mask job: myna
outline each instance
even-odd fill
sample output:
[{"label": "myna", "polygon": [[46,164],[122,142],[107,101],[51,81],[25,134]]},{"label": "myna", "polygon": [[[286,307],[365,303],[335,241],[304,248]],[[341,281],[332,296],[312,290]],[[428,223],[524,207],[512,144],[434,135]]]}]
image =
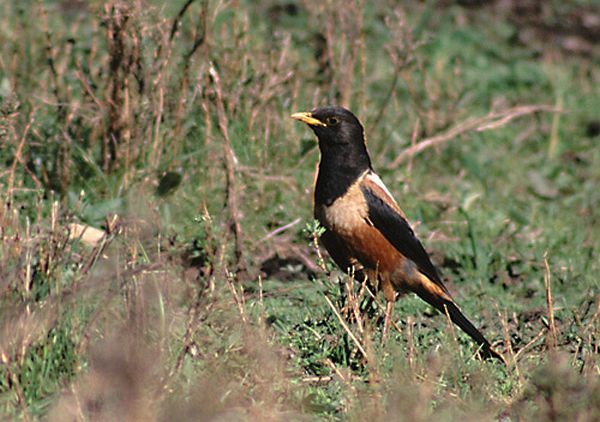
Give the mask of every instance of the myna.
[{"label": "myna", "polygon": [[444,314],[449,315],[450,319],[479,344],[482,357],[487,358],[493,357],[503,360],[477,328],[466,318],[454,301],[427,253],[408,222],[406,216],[380,178],[373,170],[366,145],[363,126],[356,116],[347,109],[336,106],[329,106],[306,112],[295,113],[291,117],[307,124],[316,134],[321,155],[314,195],[314,216],[325,229],[321,241],[335,263],[344,271],[365,277],[382,291],[387,302],[385,312],[383,338],[388,336],[394,304],[399,295],[408,292],[413,292]]}]

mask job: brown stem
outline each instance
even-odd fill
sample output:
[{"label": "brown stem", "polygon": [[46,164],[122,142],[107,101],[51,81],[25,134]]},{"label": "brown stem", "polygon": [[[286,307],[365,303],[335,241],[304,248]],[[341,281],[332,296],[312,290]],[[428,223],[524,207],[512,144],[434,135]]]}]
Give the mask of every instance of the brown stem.
[{"label": "brown stem", "polygon": [[457,124],[443,133],[425,139],[415,145],[408,148],[401,152],[387,168],[394,169],[407,159],[416,155],[433,146],[436,146],[451,140],[469,131],[483,131],[497,128],[506,124],[515,118],[534,113],[543,111],[550,112],[559,112],[561,111],[549,105],[526,105],[522,106],[518,106],[497,112],[491,112],[486,116],[478,118],[469,118]]},{"label": "brown stem", "polygon": [[235,256],[236,260],[235,264],[239,270],[243,268],[242,262],[243,244],[238,203],[237,186],[235,175],[237,159],[231,145],[228,129],[228,121],[224,106],[221,84],[219,74],[211,61],[209,70],[209,74],[215,88],[217,113],[219,129],[223,138],[224,162],[226,173],[226,206],[229,212],[230,220],[230,227],[234,236],[235,244]]}]

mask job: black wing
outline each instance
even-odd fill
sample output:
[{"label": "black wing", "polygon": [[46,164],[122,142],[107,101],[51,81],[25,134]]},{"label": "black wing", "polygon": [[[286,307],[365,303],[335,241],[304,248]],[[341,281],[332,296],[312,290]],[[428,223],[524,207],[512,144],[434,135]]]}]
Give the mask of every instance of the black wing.
[{"label": "black wing", "polygon": [[435,267],[431,262],[427,253],[406,220],[398,211],[383,198],[377,195],[375,191],[362,184],[361,190],[366,200],[368,208],[368,216],[372,223],[399,252],[416,264],[420,272],[426,276],[446,293],[447,297],[434,293],[425,286],[414,291],[418,296],[435,307],[444,314],[448,312],[451,320],[476,341],[481,347],[481,355],[486,358],[497,358],[504,362],[504,358],[492,348],[490,344],[474,325],[465,317],[457,306],[452,300],[448,291],[443,284]]},{"label": "black wing", "polygon": [[449,292],[443,284],[437,271],[421,243],[415,235],[408,222],[383,199],[377,195],[374,191],[365,186],[361,186],[362,192],[366,200],[368,208],[368,215],[371,222],[398,251],[416,264],[420,272],[441,287],[445,292]]}]

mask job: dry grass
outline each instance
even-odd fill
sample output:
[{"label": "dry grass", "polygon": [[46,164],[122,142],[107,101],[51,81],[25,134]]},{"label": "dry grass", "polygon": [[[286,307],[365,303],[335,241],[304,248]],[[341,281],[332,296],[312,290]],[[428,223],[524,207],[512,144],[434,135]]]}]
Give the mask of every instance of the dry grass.
[{"label": "dry grass", "polygon": [[[394,4],[368,5],[364,0],[353,0],[342,7],[332,1],[246,5],[244,2],[189,0],[173,6],[139,1],[37,2],[0,4],[0,411],[5,418],[94,420],[470,419],[500,418],[594,420],[599,414],[598,337],[600,336],[600,299],[588,276],[596,269],[584,253],[564,255],[555,244],[569,239],[550,238],[542,244],[543,222],[496,223],[509,220],[505,196],[471,206],[479,159],[500,148],[485,149],[485,142],[472,142],[473,156],[464,151],[457,137],[493,136],[520,161],[496,179],[511,187],[512,199],[566,212],[560,198],[569,188],[547,189],[552,172],[542,175],[533,194],[510,178],[539,156],[521,145],[535,133],[549,134],[549,145],[540,149],[554,160],[571,158],[583,198],[567,196],[579,207],[576,220],[569,220],[579,247],[592,255],[598,251],[594,235],[580,235],[575,222],[597,223],[593,149],[569,152],[563,136],[577,132],[569,125],[569,94],[546,97],[536,83],[525,81],[539,91],[533,99],[505,91],[463,89],[460,74],[470,69],[458,59],[427,51],[432,29],[446,14],[419,2],[410,11]],[[383,308],[374,292],[348,278],[339,279],[317,246],[318,229],[310,221],[310,189],[306,186],[312,176],[316,147],[286,119],[291,112],[332,102],[352,107],[367,124],[376,161],[398,171],[400,180],[415,179],[405,190],[422,208],[408,202],[412,215],[450,223],[433,227],[430,244],[447,254],[440,261],[465,258],[447,276],[511,359],[507,370],[475,360],[442,318],[415,317],[410,300],[394,323],[393,340],[380,344],[379,321]],[[295,283],[274,285],[260,269],[268,260]],[[466,10],[449,8],[454,23],[467,32],[463,20],[473,19]],[[583,86],[594,79],[584,59],[579,77]],[[566,287],[574,279],[583,284],[571,298]],[[511,127],[518,116],[528,125]],[[495,262],[494,253],[512,253]],[[430,157],[419,167],[417,155]],[[555,103],[555,107],[518,105]],[[534,251],[550,251],[542,260]],[[312,239],[300,231],[305,224]]]}]

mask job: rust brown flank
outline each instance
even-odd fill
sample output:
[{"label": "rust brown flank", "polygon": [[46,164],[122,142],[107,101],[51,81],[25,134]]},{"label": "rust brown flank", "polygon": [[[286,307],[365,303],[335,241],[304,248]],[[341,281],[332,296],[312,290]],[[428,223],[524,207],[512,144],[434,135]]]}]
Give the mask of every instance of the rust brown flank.
[{"label": "rust brown flank", "polygon": [[369,224],[368,215],[368,206],[361,190],[361,185],[366,187],[384,200],[393,209],[404,217],[404,214],[381,182],[374,179],[370,172],[365,172],[348,190],[346,194],[336,200],[328,207],[322,205],[315,208],[315,217],[329,230],[322,236],[322,242],[340,268],[347,270],[351,266],[359,267],[363,266],[372,272],[376,270],[380,286],[388,300],[393,300],[392,293],[420,287],[439,295],[447,297],[446,293],[424,275],[418,271],[415,264],[414,274],[409,274],[398,269],[404,269],[408,259],[395,248],[378,229]]}]

